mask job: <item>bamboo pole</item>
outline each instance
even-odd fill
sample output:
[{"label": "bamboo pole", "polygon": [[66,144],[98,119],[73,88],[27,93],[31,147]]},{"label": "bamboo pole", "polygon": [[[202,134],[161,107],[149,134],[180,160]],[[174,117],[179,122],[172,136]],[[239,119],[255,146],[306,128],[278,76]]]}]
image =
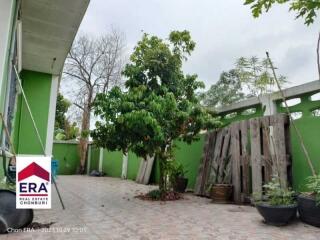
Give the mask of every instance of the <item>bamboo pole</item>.
[{"label": "bamboo pole", "polygon": [[288,107],[284,93],[277,78],[274,67],[269,56],[269,54],[270,53],[266,52],[267,58],[271,67],[274,77],[275,81],[281,95],[283,103],[285,104],[285,108],[289,116],[291,122],[297,135],[303,150],[305,156],[308,164],[313,176],[317,175],[316,174],[316,172],[311,160],[311,159],[304,143],[303,137],[302,137],[301,133],[295,124],[290,112],[289,107]]}]

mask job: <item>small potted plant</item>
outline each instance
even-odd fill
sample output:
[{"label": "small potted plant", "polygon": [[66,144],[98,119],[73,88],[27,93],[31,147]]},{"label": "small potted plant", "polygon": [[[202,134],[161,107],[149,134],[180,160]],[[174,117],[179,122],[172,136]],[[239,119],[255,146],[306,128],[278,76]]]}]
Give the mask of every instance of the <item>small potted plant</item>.
[{"label": "small potted plant", "polygon": [[226,157],[225,161],[222,161],[226,163],[225,164],[222,168],[218,166],[212,166],[211,179],[208,190],[211,198],[215,203],[226,203],[230,201],[233,191],[233,186],[231,183],[231,165],[230,156]]},{"label": "small potted plant", "polygon": [[265,195],[260,194],[255,192],[255,205],[258,211],[262,216],[267,224],[271,225],[280,226],[288,224],[291,221],[296,218],[297,204],[295,198],[295,192],[287,188],[282,188],[280,184],[279,178],[273,177],[271,182],[263,186],[265,191]]},{"label": "small potted plant", "polygon": [[307,188],[311,191],[308,193],[304,193],[299,195],[298,198],[298,210],[300,218],[302,221],[311,225],[318,227],[320,227],[320,175],[316,175],[307,178]]},{"label": "small potted plant", "polygon": [[173,164],[170,178],[172,186],[174,191],[181,193],[183,193],[187,190],[186,189],[188,183],[188,179],[184,176],[187,172],[186,170],[185,172],[183,165],[180,163],[175,163],[177,164]]}]

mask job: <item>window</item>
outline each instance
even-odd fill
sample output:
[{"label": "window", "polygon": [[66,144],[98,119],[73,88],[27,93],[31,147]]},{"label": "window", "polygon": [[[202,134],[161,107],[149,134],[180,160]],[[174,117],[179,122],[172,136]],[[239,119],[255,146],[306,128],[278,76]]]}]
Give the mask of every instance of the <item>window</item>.
[{"label": "window", "polygon": [[320,92],[317,93],[312,95],[310,98],[311,101],[319,101],[320,99]]},{"label": "window", "polygon": [[[294,106],[300,103],[301,103],[301,99],[299,98],[296,98],[292,99],[286,100],[286,102],[288,106],[289,107]],[[284,102],[282,102],[281,105],[281,107],[286,107]]]},{"label": "window", "polygon": [[256,108],[249,108],[251,109],[247,109],[242,112],[241,115],[250,115],[256,113]]},{"label": "window", "polygon": [[316,109],[311,112],[312,114],[312,116],[316,117],[320,117],[320,108],[318,109]]},{"label": "window", "polygon": [[233,118],[238,114],[235,112],[231,113],[230,113],[226,115],[225,114],[225,119],[229,119]]},{"label": "window", "polygon": [[291,113],[291,116],[293,120],[294,120],[298,119],[302,117],[302,112],[295,112]]}]

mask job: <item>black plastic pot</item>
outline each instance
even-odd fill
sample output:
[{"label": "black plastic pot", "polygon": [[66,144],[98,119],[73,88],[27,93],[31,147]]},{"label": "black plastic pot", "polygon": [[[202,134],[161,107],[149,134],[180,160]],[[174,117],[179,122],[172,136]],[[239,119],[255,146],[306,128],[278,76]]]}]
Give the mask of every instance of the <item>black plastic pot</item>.
[{"label": "black plastic pot", "polygon": [[6,233],[8,228],[16,229],[23,228],[27,226],[32,222],[33,218],[33,210],[31,209],[16,209],[16,193],[12,191],[6,190],[0,190],[0,234],[5,233]]},{"label": "black plastic pot", "polygon": [[317,206],[316,203],[315,199],[312,197],[311,196],[299,195],[298,198],[298,208],[300,219],[304,222],[317,227],[320,227],[320,206]]},{"label": "black plastic pot", "polygon": [[258,211],[262,216],[267,224],[277,226],[282,226],[288,224],[288,223],[296,218],[297,210],[297,204],[289,205],[271,206],[270,204],[266,203],[258,203],[257,202],[256,207]]},{"label": "black plastic pot", "polygon": [[183,177],[176,177],[175,180],[175,182],[173,186],[174,191],[181,193],[184,193],[186,189],[188,183],[188,179]]}]

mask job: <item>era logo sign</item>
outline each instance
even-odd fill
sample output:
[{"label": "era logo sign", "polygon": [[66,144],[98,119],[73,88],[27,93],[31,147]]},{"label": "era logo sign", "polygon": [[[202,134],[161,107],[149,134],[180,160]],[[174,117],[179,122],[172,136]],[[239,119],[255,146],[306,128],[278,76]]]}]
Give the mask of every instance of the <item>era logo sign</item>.
[{"label": "era logo sign", "polygon": [[51,207],[51,157],[31,156],[17,156],[16,161],[16,208],[19,209],[50,209]]}]

